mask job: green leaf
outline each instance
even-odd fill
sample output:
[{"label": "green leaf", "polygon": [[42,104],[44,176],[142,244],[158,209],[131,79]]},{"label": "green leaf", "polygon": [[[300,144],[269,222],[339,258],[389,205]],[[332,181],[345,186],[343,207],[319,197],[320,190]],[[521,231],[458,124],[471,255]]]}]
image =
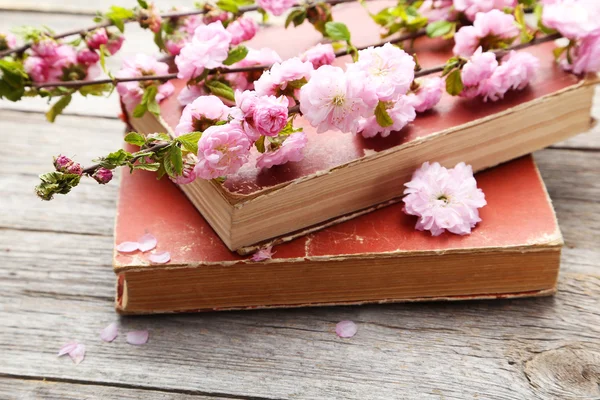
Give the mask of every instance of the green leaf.
[{"label": "green leaf", "polygon": [[185,150],[190,152],[194,154],[198,154],[198,142],[202,136],[202,132],[193,132],[177,137],[176,140],[182,145]]},{"label": "green leaf", "polygon": [[94,85],[87,85],[83,86],[79,89],[79,93],[84,96],[92,95],[93,96],[100,96],[104,95],[104,93],[108,92],[112,89],[112,85],[108,84],[96,84]]},{"label": "green leaf", "polygon": [[172,140],[171,139],[170,136],[164,133],[156,133],[153,138],[146,137],[146,141],[147,143],[151,143],[157,140],[168,141]]},{"label": "green leaf", "polygon": [[217,1],[216,6],[220,9],[224,11],[230,12],[236,15],[239,11],[239,7],[237,3],[235,1],[231,0],[221,0]]},{"label": "green leaf", "polygon": [[267,23],[269,19],[269,15],[264,9],[259,7],[257,10],[262,16],[262,24],[266,24]]},{"label": "green leaf", "polygon": [[0,82],[0,98],[5,98],[13,102],[19,101],[26,93],[24,87],[14,87],[7,82],[3,78]]},{"label": "green leaf", "polygon": [[231,49],[228,54],[228,56],[223,62],[224,65],[231,65],[244,59],[248,53],[248,51],[247,47],[241,45]]},{"label": "green leaf", "polygon": [[151,171],[155,172],[159,170],[162,164],[158,163],[138,163],[133,166],[134,169],[141,170]]},{"label": "green leaf", "polygon": [[388,127],[392,125],[393,125],[394,121],[393,120],[388,113],[386,108],[386,104],[384,102],[380,101],[379,101],[375,109],[375,115],[377,123],[382,127]]},{"label": "green leaf", "polygon": [[162,28],[154,34],[154,41],[157,46],[161,51],[168,52],[166,48],[166,47],[163,36],[163,30]]},{"label": "green leaf", "polygon": [[140,118],[144,115],[146,111],[149,111],[156,115],[160,115],[160,109],[156,101],[156,97],[158,90],[156,85],[151,85],[146,88],[143,95],[141,102],[135,108],[132,115],[136,118]]},{"label": "green leaf", "polygon": [[70,95],[65,95],[60,98],[50,109],[46,114],[46,117],[49,122],[54,122],[57,116],[60,115],[69,104],[72,100],[72,96]]},{"label": "green leaf", "polygon": [[288,17],[286,19],[285,24],[285,28],[286,28],[292,23],[294,24],[294,28],[302,24],[306,18],[307,14],[307,13],[306,9],[301,8],[303,9],[295,9],[289,13]]},{"label": "green leaf", "polygon": [[139,103],[134,109],[133,112],[133,116],[136,118],[140,118],[145,114],[148,109],[147,104],[143,103]]},{"label": "green leaf", "polygon": [[351,36],[350,32],[347,27],[344,23],[331,21],[326,23],[325,28],[327,36],[334,40],[342,40],[348,42],[351,40]]},{"label": "green leaf", "polygon": [[117,6],[111,6],[110,11],[105,14],[105,17],[111,21],[119,30],[119,31],[124,32],[125,25],[124,24],[125,21],[133,18],[135,14],[132,10]]},{"label": "green leaf", "polygon": [[461,77],[461,69],[455,69],[447,76],[446,81],[446,90],[450,95],[455,96],[459,95],[463,90],[463,85]]},{"label": "green leaf", "polygon": [[171,164],[172,163],[174,171],[176,175],[177,176],[181,176],[183,173],[183,164],[182,151],[180,147],[178,146],[173,146],[170,151],[169,154]]},{"label": "green leaf", "polygon": [[127,165],[131,160],[134,156],[128,152],[123,149],[118,150],[107,155],[107,156],[97,160],[100,165],[105,168],[109,169],[113,169],[117,167]]},{"label": "green leaf", "polygon": [[266,149],[265,148],[265,136],[260,136],[258,140],[255,143],[256,148],[260,153],[264,153]]},{"label": "green leaf", "polygon": [[141,8],[146,9],[148,9],[148,3],[144,0],[138,0],[138,4],[139,4]]},{"label": "green leaf", "polygon": [[439,37],[447,34],[453,29],[454,25],[452,22],[446,21],[437,21],[427,25],[426,30],[428,36],[432,38]]},{"label": "green leaf", "polygon": [[36,194],[42,199],[48,201],[52,199],[55,194],[66,194],[70,192],[72,188],[79,184],[81,176],[76,174],[71,174],[55,171],[53,172],[47,173],[40,176],[41,183],[35,188]]},{"label": "green leaf", "polygon": [[233,89],[228,85],[220,81],[216,80],[210,80],[205,82],[206,88],[213,94],[217,96],[231,101],[235,101]]},{"label": "green leaf", "polygon": [[130,132],[124,138],[125,142],[135,145],[140,147],[146,144],[146,141],[145,136],[136,132]]}]

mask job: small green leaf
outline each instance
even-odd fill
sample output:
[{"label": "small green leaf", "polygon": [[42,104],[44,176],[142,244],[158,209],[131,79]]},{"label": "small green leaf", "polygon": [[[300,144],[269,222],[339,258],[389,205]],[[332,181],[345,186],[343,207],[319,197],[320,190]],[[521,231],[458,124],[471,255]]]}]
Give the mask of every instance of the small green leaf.
[{"label": "small green leaf", "polygon": [[224,65],[231,65],[244,59],[248,53],[248,48],[242,45],[236,47],[231,49],[228,54],[228,56],[223,62]]},{"label": "small green leaf", "polygon": [[447,76],[446,81],[446,90],[450,95],[455,96],[459,95],[463,90],[463,85],[461,77],[461,69],[455,69]]},{"label": "small green leaf", "polygon": [[115,151],[100,159],[96,160],[102,167],[109,169],[113,169],[120,166],[124,166],[128,164],[134,156],[128,152],[123,149],[118,149],[120,150]]},{"label": "small green leaf", "polygon": [[350,43],[351,38],[351,34],[347,27],[344,23],[331,21],[326,23],[325,28],[326,33],[328,37],[329,37],[333,40],[342,40]]},{"label": "small green leaf", "polygon": [[393,125],[394,121],[393,120],[388,113],[386,108],[386,104],[384,102],[380,101],[379,101],[375,109],[375,115],[377,123],[382,127],[388,127],[392,125]]},{"label": "small green leaf", "polygon": [[228,85],[220,81],[216,80],[210,80],[205,82],[205,85],[210,92],[215,95],[231,101],[235,101],[233,89]]},{"label": "small green leaf", "polygon": [[60,98],[50,109],[46,114],[46,117],[49,122],[54,122],[57,116],[60,115],[69,104],[72,100],[72,96],[70,95],[65,95]]},{"label": "small green leaf", "polygon": [[426,30],[427,35],[432,38],[439,37],[447,34],[453,29],[454,25],[452,22],[446,21],[437,21],[427,25]]},{"label": "small green leaf", "polygon": [[176,140],[182,145],[185,150],[195,154],[199,153],[198,152],[198,142],[202,136],[202,132],[193,132],[177,137]]},{"label": "small green leaf", "polygon": [[120,30],[118,31],[124,32],[125,25],[124,24],[126,20],[133,18],[135,14],[132,10],[117,6],[111,6],[109,11],[104,15],[108,19]]},{"label": "small green leaf", "polygon": [[300,8],[292,10],[286,19],[285,24],[285,28],[286,28],[292,23],[294,24],[294,28],[302,24],[306,18],[307,14],[307,13],[306,9]]},{"label": "small green leaf", "polygon": [[171,148],[170,155],[170,160],[173,166],[175,172],[177,176],[181,176],[183,173],[183,164],[182,151],[180,147],[175,145]]},{"label": "small green leaf", "polygon": [[231,0],[221,0],[217,1],[216,6],[220,9],[224,11],[230,12],[236,15],[239,11],[239,7],[237,3],[235,1]]},{"label": "small green leaf", "polygon": [[124,138],[125,142],[135,145],[140,147],[146,144],[146,141],[144,136],[143,135],[136,132],[130,132]]},{"label": "small green leaf", "polygon": [[156,172],[160,169],[161,165],[160,163],[141,163],[133,165],[133,168],[139,170],[143,170]]},{"label": "small green leaf", "polygon": [[134,108],[133,112],[133,116],[136,118],[140,118],[146,113],[147,109],[148,111],[147,104],[144,103],[140,103]]},{"label": "small green leaf", "polygon": [[163,34],[163,30],[161,27],[161,29],[157,31],[154,35],[154,41],[157,46],[160,50],[164,52],[168,52],[164,41]]},{"label": "small green leaf", "polygon": [[139,4],[141,8],[146,9],[148,9],[148,3],[144,0],[138,0],[138,4]]},{"label": "small green leaf", "polygon": [[84,96],[92,95],[93,96],[101,96],[105,93],[110,91],[112,87],[112,85],[108,84],[97,84],[93,85],[86,85],[82,86],[79,90],[79,93]]},{"label": "small green leaf", "polygon": [[265,136],[260,136],[258,140],[255,143],[256,148],[260,153],[264,153],[266,149],[265,148]]}]

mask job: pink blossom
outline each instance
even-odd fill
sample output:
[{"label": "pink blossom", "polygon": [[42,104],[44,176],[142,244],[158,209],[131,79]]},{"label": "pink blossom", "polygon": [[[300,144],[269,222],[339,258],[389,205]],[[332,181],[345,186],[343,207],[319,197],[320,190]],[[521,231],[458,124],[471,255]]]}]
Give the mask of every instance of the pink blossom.
[{"label": "pink blossom", "polygon": [[275,16],[280,16],[290,8],[296,4],[296,0],[257,0],[257,5],[268,12]]},{"label": "pink blossom", "polygon": [[436,162],[432,164],[425,162],[413,175],[412,180],[405,184],[406,188],[404,192],[405,213],[419,217],[415,228],[419,230],[429,230],[433,236],[438,236],[446,230],[453,233],[463,235],[470,234],[472,229],[480,220],[478,209],[486,205],[485,197],[481,189],[477,189],[477,184],[473,174],[472,168],[464,163],[460,163],[451,169],[447,169]]},{"label": "pink blossom", "polygon": [[156,33],[161,30],[162,18],[159,11],[156,6],[153,2],[148,4],[148,8],[146,9],[141,8],[138,12],[138,20],[141,27],[150,29],[152,32]]},{"label": "pink blossom", "polygon": [[191,42],[186,44],[175,58],[175,62],[178,68],[178,78],[183,79],[192,79],[202,74],[205,68],[213,69],[221,66],[223,61],[227,58],[232,36],[223,26],[221,22],[217,21],[208,25],[202,25],[196,28]]},{"label": "pink blossom", "polygon": [[408,100],[415,109],[416,112],[424,112],[432,108],[440,102],[445,86],[445,81],[437,76],[432,78],[426,79],[419,82],[419,87],[415,92],[408,95]]},{"label": "pink blossom", "polygon": [[194,158],[190,153],[184,159],[183,172],[181,176],[171,177],[172,181],[177,184],[182,185],[188,184],[192,182],[197,178],[196,173],[194,167],[196,162]]},{"label": "pink blossom", "polygon": [[463,26],[455,35],[455,45],[453,50],[454,54],[466,57],[471,56],[475,51],[479,47],[489,39],[493,39],[493,41],[501,41],[505,43],[510,43],[518,36],[519,30],[515,22],[514,16],[495,9],[486,13],[477,13],[473,26]]},{"label": "pink blossom", "polygon": [[416,113],[409,96],[399,96],[395,102],[390,102],[387,111],[394,123],[390,126],[385,128],[380,126],[377,121],[375,115],[360,121],[360,130],[363,137],[368,138],[376,136],[378,134],[383,137],[389,136],[391,132],[399,131],[416,118]]},{"label": "pink blossom", "polygon": [[[42,83],[63,80],[70,80],[71,76],[65,73],[65,69],[69,68],[77,64],[77,55],[74,48],[68,45],[58,45],[55,41],[48,39],[43,39],[32,47],[33,55],[29,56],[24,63],[25,70],[34,82]],[[86,72],[83,70],[79,72],[84,76],[80,77],[78,73],[76,78],[85,78]]]},{"label": "pink blossom", "polygon": [[175,127],[175,135],[179,136],[183,134],[194,132],[204,132],[206,129],[220,121],[227,121],[230,109],[217,97],[213,95],[199,97],[185,107],[180,118],[179,124]]},{"label": "pink blossom", "polygon": [[204,24],[203,20],[202,19],[199,15],[191,15],[189,16],[184,18],[180,29],[191,37],[194,33],[197,27],[198,27]]},{"label": "pink blossom", "polygon": [[177,56],[180,52],[187,42],[185,38],[177,32],[177,33],[168,36],[165,42],[165,46],[169,54],[173,56]]},{"label": "pink blossom", "polygon": [[345,72],[339,67],[325,65],[314,71],[309,82],[300,89],[300,108],[303,114],[312,126],[316,127],[319,134],[331,129],[355,133],[359,128],[359,119],[371,117],[378,100],[377,95],[367,80],[364,72],[355,72],[349,71]]},{"label": "pink blossom", "polygon": [[311,62],[315,70],[323,65],[331,65],[336,58],[334,50],[332,45],[328,43],[326,44],[319,44],[309,49],[303,53],[300,57],[302,61],[310,61]]},{"label": "pink blossom", "polygon": [[481,84],[491,77],[498,66],[498,62],[494,53],[490,52],[482,52],[482,48],[480,46],[463,67],[461,73],[461,78],[464,86],[463,91],[461,94],[462,97],[471,98],[476,97],[479,93],[479,88]]},{"label": "pink blossom", "polygon": [[257,141],[260,135],[254,126],[254,113],[258,99],[256,92],[247,90],[245,91],[235,91],[235,101],[236,105],[231,114],[235,119],[241,123],[244,131],[251,141]]},{"label": "pink blossom", "polygon": [[419,13],[423,16],[427,18],[429,22],[434,22],[444,20],[450,20],[454,19],[452,8],[452,0],[425,0],[419,9]]},{"label": "pink blossom", "polygon": [[511,51],[508,55],[504,57],[499,67],[495,69],[491,77],[482,83],[479,90],[479,95],[483,96],[485,101],[489,100],[496,101],[503,98],[506,92],[511,89],[518,90],[525,88],[534,77],[536,72],[539,68],[539,60],[534,56],[526,52],[519,52]]},{"label": "pink blossom", "polygon": [[88,65],[96,64],[100,59],[100,56],[95,51],[88,49],[81,49],[77,54],[77,62],[81,64]]},{"label": "pink blossom", "polygon": [[[124,61],[122,69],[115,75],[120,78],[138,77],[150,75],[163,75],[168,73],[169,67],[166,63],[157,61],[154,57],[143,54],[137,54],[135,57]],[[117,85],[117,90],[127,110],[132,111],[141,101],[144,91],[144,86],[147,82],[134,82],[122,82]],[[158,92],[156,96],[156,101],[159,102],[174,93],[174,88],[171,82],[167,82],[158,86]]]},{"label": "pink blossom", "polygon": [[56,51],[59,45],[54,39],[47,37],[43,37],[38,41],[34,43],[31,47],[31,49],[35,55],[41,57],[45,58],[50,57],[56,57]]},{"label": "pink blossom", "polygon": [[11,33],[5,33],[7,34],[0,33],[0,51],[2,51],[12,49],[16,47],[17,43],[16,37]]},{"label": "pink blossom", "polygon": [[112,179],[113,178],[113,174],[111,170],[109,169],[104,168],[100,168],[96,170],[92,176],[99,184],[105,184],[109,183]]},{"label": "pink blossom", "polygon": [[202,84],[200,85],[185,86],[178,95],[177,100],[181,106],[186,106],[191,103],[196,99],[201,96],[207,95],[208,93]]},{"label": "pink blossom", "polygon": [[476,14],[480,12],[488,12],[495,9],[498,10],[502,10],[505,8],[513,8],[517,5],[517,0],[453,0],[454,7],[457,11],[464,12],[467,17],[472,21],[476,18]]},{"label": "pink blossom", "polygon": [[101,45],[106,45],[108,42],[108,34],[105,28],[100,28],[88,33],[86,39],[86,43],[89,48],[93,50],[98,50]]},{"label": "pink blossom", "polygon": [[[244,59],[232,65],[231,68],[239,68],[262,65],[265,66],[270,66],[276,63],[281,63],[282,61],[277,52],[269,48],[262,48],[259,50],[249,48],[248,53]],[[228,80],[236,89],[243,90],[252,90],[254,87],[254,82],[262,76],[263,71],[250,71],[248,72],[227,74]]]},{"label": "pink blossom", "polygon": [[344,320],[336,324],[336,328],[335,330],[338,337],[343,338],[350,338],[354,336],[357,332],[358,328],[356,324],[352,321],[348,320]]},{"label": "pink blossom", "polygon": [[414,74],[415,62],[413,58],[401,49],[389,43],[379,47],[370,47],[364,50],[359,51],[359,58],[357,62],[348,65],[348,72],[363,71],[369,80],[368,85],[373,87],[380,101],[387,101],[394,100],[400,95],[406,94],[414,78]]},{"label": "pink blossom", "polygon": [[258,262],[263,261],[269,259],[271,259],[274,253],[272,250],[272,246],[267,246],[260,249],[255,253],[251,256],[251,261]]},{"label": "pink blossom", "polygon": [[259,28],[257,22],[253,19],[249,17],[241,17],[230,23],[227,27],[227,31],[232,35],[231,45],[236,45],[242,42],[252,39],[256,34]]},{"label": "pink blossom", "polygon": [[301,82],[310,78],[313,67],[309,61],[303,62],[298,57],[294,57],[280,63],[274,63],[270,70],[264,72],[258,80],[254,84],[256,92],[259,96],[272,95],[278,96],[282,94],[289,95],[295,94],[296,86],[288,87],[289,82]]},{"label": "pink blossom", "polygon": [[582,39],[574,48],[571,54],[572,64],[569,64],[566,58],[561,64],[565,69],[571,71],[576,74],[591,73],[595,73],[600,72],[600,34],[595,36],[588,36]]},{"label": "pink blossom", "polygon": [[209,128],[204,132],[198,144],[198,161],[195,168],[195,172],[198,177],[204,179],[210,179],[222,177],[232,174],[238,171],[242,165],[247,162],[250,150],[251,143],[239,123],[232,122],[222,125],[216,125]]},{"label": "pink blossom", "polygon": [[299,131],[288,136],[280,147],[273,151],[269,151],[262,154],[258,157],[256,165],[259,168],[270,168],[275,165],[281,165],[290,161],[294,162],[301,161],[304,157],[303,150],[307,143],[307,139],[306,135],[303,131]]},{"label": "pink blossom", "polygon": [[109,39],[106,48],[111,55],[115,54],[120,50],[125,39],[124,36],[117,33],[109,32]]},{"label": "pink blossom", "polygon": [[209,12],[205,14],[204,15],[202,21],[205,24],[210,24],[218,21],[223,22],[227,21],[229,18],[229,13],[218,9],[214,9]]},{"label": "pink blossom", "polygon": [[277,98],[274,96],[260,96],[254,107],[253,116],[253,125],[259,135],[274,137],[286,126],[287,122],[289,101],[284,95]]},{"label": "pink blossom", "polygon": [[24,68],[27,73],[33,82],[43,83],[48,81],[48,68],[46,64],[42,58],[37,56],[29,56],[24,62]]},{"label": "pink blossom", "polygon": [[595,35],[600,35],[600,3],[596,0],[562,0],[547,4],[543,8],[542,21],[545,26],[557,30],[564,36],[570,39],[578,39]]}]

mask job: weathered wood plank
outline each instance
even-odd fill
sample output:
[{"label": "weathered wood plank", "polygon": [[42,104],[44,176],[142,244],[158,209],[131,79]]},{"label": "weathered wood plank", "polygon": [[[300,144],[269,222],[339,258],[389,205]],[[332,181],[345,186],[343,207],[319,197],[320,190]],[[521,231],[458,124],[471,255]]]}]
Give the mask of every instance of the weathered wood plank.
[{"label": "weathered wood plank", "polygon": [[[37,13],[79,13],[95,15],[96,11],[106,11],[113,5],[117,5],[130,8],[137,5],[137,0],[98,0],[91,2],[76,0],[63,0],[59,2],[52,0],[0,0],[0,10],[10,10]],[[154,3],[161,9],[167,10],[173,7],[184,7],[191,8],[195,5],[193,0],[154,0]]]},{"label": "weathered wood plank", "polygon": [[83,400],[105,400],[110,399],[137,400],[141,399],[148,400],[190,400],[194,399],[203,400],[223,400],[223,397],[215,397],[198,394],[187,394],[176,391],[172,392],[151,390],[144,390],[123,386],[116,387],[92,385],[84,383],[79,383],[31,379],[22,379],[0,375],[0,391],[3,399],[10,400]]}]

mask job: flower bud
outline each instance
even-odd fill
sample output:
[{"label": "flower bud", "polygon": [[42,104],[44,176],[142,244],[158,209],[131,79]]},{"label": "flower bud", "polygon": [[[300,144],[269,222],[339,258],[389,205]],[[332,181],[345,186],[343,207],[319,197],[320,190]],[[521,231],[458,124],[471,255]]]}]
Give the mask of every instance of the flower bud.
[{"label": "flower bud", "polygon": [[88,66],[95,64],[100,60],[100,56],[95,51],[87,49],[84,49],[79,51],[77,55],[77,59],[78,63]]},{"label": "flower bud", "polygon": [[56,170],[62,172],[64,172],[66,168],[67,167],[73,163],[73,161],[69,158],[63,155],[59,155],[59,156],[54,158],[54,165]]},{"label": "flower bud", "polygon": [[99,184],[105,184],[109,183],[112,179],[113,178],[113,174],[111,170],[102,167],[98,169],[97,169],[92,176]]},{"label": "flower bud", "polygon": [[106,29],[102,28],[93,31],[93,32],[89,33],[86,39],[86,43],[90,49],[94,49],[95,50],[99,49],[101,45],[106,45],[108,42],[108,35]]},{"label": "flower bud", "polygon": [[149,4],[147,9],[140,9],[137,18],[139,23],[142,28],[149,28],[153,32],[157,33],[161,30],[162,18],[154,3]]}]

